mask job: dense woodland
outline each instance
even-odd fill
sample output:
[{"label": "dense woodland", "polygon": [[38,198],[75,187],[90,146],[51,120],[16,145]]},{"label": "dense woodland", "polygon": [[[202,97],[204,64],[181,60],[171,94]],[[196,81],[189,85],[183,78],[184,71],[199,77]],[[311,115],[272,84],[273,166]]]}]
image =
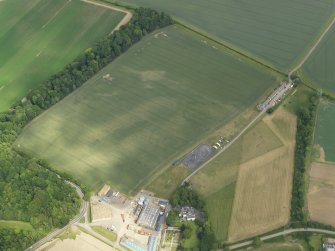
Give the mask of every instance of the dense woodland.
[{"label": "dense woodland", "polygon": [[[179,250],[188,250],[188,248],[183,244],[194,237],[192,235],[195,228],[196,239],[197,237],[199,241],[199,245],[197,247],[193,247],[192,250],[196,250],[205,251],[216,249],[218,248],[218,244],[210,223],[208,219],[206,214],[205,203],[201,197],[194,191],[188,183],[186,183],[179,187],[172,195],[170,200],[171,204],[174,209],[170,211],[166,221],[168,225],[173,226],[177,226],[181,228],[181,240]],[[195,222],[182,222],[180,221],[177,209],[183,206],[190,206],[196,208],[196,209],[205,213],[205,217],[203,221],[196,220]]]},{"label": "dense woodland", "polygon": [[66,224],[78,211],[80,206],[79,199],[73,189],[67,185],[51,170],[45,162],[23,154],[11,147],[26,124],[41,113],[62,99],[83,84],[101,69],[127,50],[131,45],[139,41],[142,37],[156,29],[164,27],[173,23],[172,19],[167,15],[149,9],[139,8],[134,11],[134,15],[131,21],[112,34],[105,37],[94,46],[88,49],[80,56],[60,72],[52,77],[38,88],[30,92],[25,98],[13,105],[10,111],[0,114],[0,220],[17,220],[29,222],[34,227],[35,231],[24,231],[0,228],[0,250],[22,250],[55,227],[60,227]]},{"label": "dense woodland", "polygon": [[314,124],[318,101],[318,97],[315,93],[310,98],[310,99],[306,106],[302,106],[297,113],[297,119],[298,117],[297,125],[296,142],[295,153],[294,168],[293,185],[291,207],[291,222],[306,222],[307,220],[306,216],[304,212],[305,200],[305,174],[307,163],[307,158],[309,153],[312,146],[313,133],[314,129]]}]

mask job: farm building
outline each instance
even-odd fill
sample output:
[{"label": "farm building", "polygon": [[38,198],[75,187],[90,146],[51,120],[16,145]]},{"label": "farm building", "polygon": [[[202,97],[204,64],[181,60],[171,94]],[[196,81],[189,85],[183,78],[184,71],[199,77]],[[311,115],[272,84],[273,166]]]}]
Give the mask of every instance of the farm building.
[{"label": "farm building", "polygon": [[324,251],[335,251],[335,244],[330,244],[326,243],[322,245],[324,246],[323,247]]},{"label": "farm building", "polygon": [[157,237],[155,236],[150,236],[148,242],[148,251],[156,251],[157,247]]},{"label": "farm building", "polygon": [[105,184],[99,192],[98,194],[100,197],[107,196],[107,194],[111,191],[111,187],[109,185]]},{"label": "farm building", "polygon": [[168,207],[169,202],[165,200],[160,200],[159,199],[158,204],[162,209],[166,209],[167,205]]},{"label": "farm building", "polygon": [[132,240],[125,238],[124,238],[120,241],[120,245],[127,248],[128,249],[132,251],[147,251],[147,247],[144,247],[138,244]]},{"label": "farm building", "polygon": [[160,208],[150,203],[148,204],[146,204],[142,210],[137,222],[138,225],[152,230],[155,230],[156,224],[160,215]]},{"label": "farm building", "polygon": [[183,208],[182,206],[179,212],[179,217],[182,219],[180,220],[193,221],[196,219],[197,219],[197,215],[199,215],[199,214],[196,209],[192,207],[184,206]]}]

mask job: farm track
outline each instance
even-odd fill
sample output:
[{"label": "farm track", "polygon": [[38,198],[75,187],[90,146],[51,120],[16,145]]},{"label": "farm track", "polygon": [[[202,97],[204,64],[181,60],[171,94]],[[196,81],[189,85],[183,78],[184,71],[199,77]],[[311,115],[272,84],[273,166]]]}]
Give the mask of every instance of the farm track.
[{"label": "farm track", "polygon": [[[335,235],[335,231],[326,230],[322,229],[308,228],[298,228],[294,229],[289,229],[276,233],[260,237],[261,240],[263,241],[290,234],[294,233],[303,232],[307,232],[318,233]],[[253,240],[249,240],[241,243],[235,244],[229,246],[230,250],[233,250],[241,248],[252,245],[254,241]],[[222,249],[217,250],[220,251],[222,251]]]},{"label": "farm track", "polygon": [[[191,179],[190,178],[200,171],[203,168],[208,164],[215,159],[222,153],[226,150],[238,140],[265,112],[266,110],[265,108],[261,113],[256,116],[240,133],[227,145],[217,153],[214,157],[210,159],[193,172],[187,177],[183,180],[182,184],[183,184]],[[321,35],[316,42],[308,52],[303,58],[300,63],[289,72],[288,77],[288,81],[290,84],[293,82],[291,78],[292,74],[302,67],[301,66],[308,60],[308,59],[317,47],[328,32],[334,24],[335,22],[335,17],[334,17],[330,24],[327,27]],[[258,63],[260,62],[256,61],[254,61]],[[246,55],[242,54],[243,55],[247,57]],[[186,27],[188,26],[182,25]]]},{"label": "farm track", "polygon": [[232,140],[213,157],[208,160],[208,161],[204,163],[187,177],[183,180],[182,184],[183,184],[188,181],[197,173],[208,164],[214,160],[219,156],[237,141],[249,128],[253,126],[253,125],[266,111],[266,109],[265,109],[259,113],[241,132]]},{"label": "farm track", "polygon": [[131,19],[133,15],[131,12],[123,9],[112,6],[107,4],[99,3],[94,1],[88,0],[80,0],[83,2],[97,6],[112,10],[124,13],[126,14],[125,16],[113,30],[111,33],[112,33],[115,31],[120,29],[120,27],[128,23]]},{"label": "farm track", "polygon": [[290,71],[288,75],[289,81],[291,81],[291,75],[302,67],[302,66],[308,59],[318,46],[322,40],[334,24],[335,22],[335,17],[334,17],[330,24],[327,27],[324,31],[319,38],[308,52],[297,66]]}]

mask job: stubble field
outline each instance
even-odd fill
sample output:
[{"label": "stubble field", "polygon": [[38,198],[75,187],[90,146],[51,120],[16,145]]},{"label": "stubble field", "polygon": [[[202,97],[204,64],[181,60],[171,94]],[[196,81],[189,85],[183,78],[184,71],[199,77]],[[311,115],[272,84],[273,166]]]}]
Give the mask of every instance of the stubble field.
[{"label": "stubble field", "polygon": [[70,173],[93,189],[97,189],[102,183],[108,183],[123,192],[129,193],[140,187],[164,163],[172,163],[180,150],[195,143],[211,130],[229,121],[245,108],[254,104],[258,98],[278,81],[276,77],[246,61],[229,54],[222,48],[178,26],[172,26],[151,34],[135,45],[125,54],[109,65],[78,90],[51,108],[27,126],[15,144],[22,148],[48,160],[56,169]]},{"label": "stubble field", "polygon": [[335,217],[334,213],[335,203],[334,199],[335,195],[335,164],[320,163],[314,162],[311,167],[310,174],[310,181],[308,195],[308,206],[309,214],[312,220],[326,224],[335,226]]},{"label": "stubble field", "polygon": [[210,220],[216,235],[219,240],[235,241],[265,232],[286,223],[289,219],[291,183],[293,168],[293,160],[295,129],[295,117],[283,109],[278,109],[273,116],[268,116],[259,122],[226,151],[192,178],[191,182],[193,186],[206,200]]},{"label": "stubble field", "polygon": [[297,0],[293,1],[289,0],[242,0],[238,1],[234,0],[226,0],[222,1],[214,0],[168,0],[108,0],[111,2],[116,2],[138,6],[150,7],[161,10],[173,15],[182,22],[203,33],[218,40],[223,41],[230,46],[282,71],[288,71],[303,55],[314,42],[335,13],[335,2],[332,0]]},{"label": "stubble field", "polygon": [[10,1],[0,1],[0,111],[4,111],[8,109],[12,103],[23,97],[30,90],[46,81],[51,75],[56,73],[88,47],[94,44],[94,42],[111,32],[123,17],[124,13],[108,10],[104,8],[85,3],[79,0],[29,0],[8,0]]}]

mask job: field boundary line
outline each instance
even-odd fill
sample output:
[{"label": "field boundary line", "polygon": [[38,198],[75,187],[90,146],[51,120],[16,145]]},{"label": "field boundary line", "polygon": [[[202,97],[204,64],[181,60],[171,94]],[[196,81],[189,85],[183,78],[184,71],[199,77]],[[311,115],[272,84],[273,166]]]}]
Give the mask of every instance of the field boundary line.
[{"label": "field boundary line", "polygon": [[115,31],[120,29],[120,27],[126,24],[130,21],[133,16],[133,15],[130,11],[119,8],[105,3],[102,3],[90,0],[80,0],[83,2],[100,7],[101,7],[112,10],[124,13],[126,14],[123,18],[117,25],[110,34],[111,34]]},{"label": "field boundary line", "polygon": [[42,29],[43,29],[58,16],[59,13],[73,0],[69,0],[57,11],[56,12],[42,27]]},{"label": "field boundary line", "polygon": [[175,22],[179,25],[190,31],[195,33],[211,41],[216,43],[237,54],[262,67],[282,75],[287,75],[287,74],[274,67],[273,65],[263,62],[255,55],[249,55],[240,48],[234,48],[233,45],[229,44],[230,43],[223,41],[225,40],[220,40],[207,34],[202,31],[195,28],[188,24],[183,22],[179,19],[175,17],[174,18]]}]

